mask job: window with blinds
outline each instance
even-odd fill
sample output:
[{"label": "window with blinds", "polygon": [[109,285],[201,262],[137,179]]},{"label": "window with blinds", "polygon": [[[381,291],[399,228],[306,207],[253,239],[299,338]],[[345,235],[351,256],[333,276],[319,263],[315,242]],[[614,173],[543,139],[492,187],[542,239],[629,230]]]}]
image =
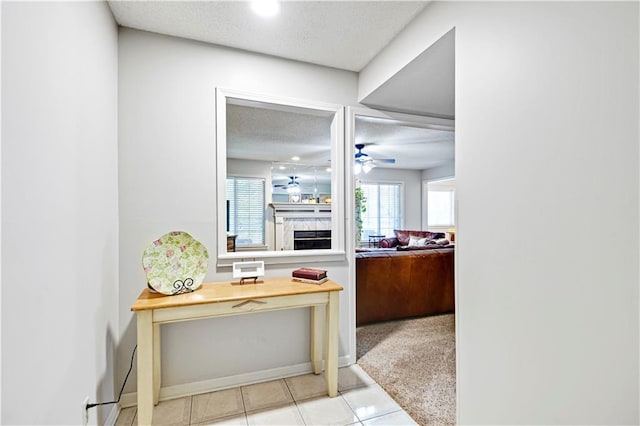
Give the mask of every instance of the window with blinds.
[{"label": "window with blinds", "polygon": [[361,240],[366,241],[370,235],[387,236],[394,236],[394,229],[400,229],[402,222],[402,183],[363,183],[360,185],[366,200],[366,211],[361,216],[363,222]]},{"label": "window with blinds", "polygon": [[236,245],[249,245],[258,244],[263,245],[265,240],[265,184],[264,179],[260,178],[240,177],[228,177],[226,183],[226,194],[228,205],[228,212],[227,216],[228,220],[228,232],[237,236]]}]

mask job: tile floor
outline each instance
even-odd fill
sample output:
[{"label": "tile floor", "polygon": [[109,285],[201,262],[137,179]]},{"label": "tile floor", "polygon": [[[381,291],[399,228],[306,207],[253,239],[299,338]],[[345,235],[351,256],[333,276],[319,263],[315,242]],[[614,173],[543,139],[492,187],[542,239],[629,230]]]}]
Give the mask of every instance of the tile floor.
[{"label": "tile floor", "polygon": [[[378,385],[357,364],[339,369],[339,396],[330,399],[326,394],[326,386],[323,376],[310,374],[181,398],[160,402],[154,409],[153,424],[158,426],[179,425],[240,425],[244,426],[257,425],[408,425],[416,424],[388,394]],[[117,426],[137,425],[136,406],[122,409],[116,423]]]}]

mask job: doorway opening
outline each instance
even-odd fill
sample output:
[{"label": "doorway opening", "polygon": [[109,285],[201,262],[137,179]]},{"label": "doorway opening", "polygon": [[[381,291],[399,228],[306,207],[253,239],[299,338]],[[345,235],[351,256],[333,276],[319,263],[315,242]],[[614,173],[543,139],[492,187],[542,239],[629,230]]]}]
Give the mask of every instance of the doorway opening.
[{"label": "doorway opening", "polygon": [[[372,110],[352,111],[354,154],[355,238],[355,343],[356,363],[400,403],[419,424],[455,424],[455,339],[454,290],[455,220],[446,215],[454,212],[455,166],[455,135],[453,125],[445,120]],[[366,173],[363,167],[357,168],[357,152],[365,152],[371,159],[372,166]],[[441,210],[451,206],[451,212]]]}]

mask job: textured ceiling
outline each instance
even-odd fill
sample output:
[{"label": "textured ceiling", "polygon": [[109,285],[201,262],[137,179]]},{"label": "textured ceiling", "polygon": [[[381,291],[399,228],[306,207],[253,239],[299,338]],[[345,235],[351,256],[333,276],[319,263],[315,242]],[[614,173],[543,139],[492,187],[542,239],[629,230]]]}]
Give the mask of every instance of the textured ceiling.
[{"label": "textured ceiling", "polygon": [[[402,30],[427,5],[429,1],[283,1],[279,15],[273,19],[262,19],[252,13],[248,1],[109,1],[110,6],[119,25],[152,32],[191,39],[322,65],[355,71],[359,71]],[[288,180],[287,175],[315,174],[314,179],[324,180],[324,165],[328,165],[330,156],[329,117],[228,104],[228,158],[249,159],[273,162],[290,162],[293,155],[301,157],[301,162],[316,164],[313,168],[296,167],[295,173],[289,164],[283,172],[273,172]],[[412,112],[425,115],[453,116],[453,33],[429,49],[368,97],[371,104],[381,109]],[[453,161],[454,139],[452,132],[401,125],[393,121],[358,117],[356,124],[356,142],[368,144],[364,151],[373,158],[396,158],[396,164],[383,167],[421,170]]]},{"label": "textured ceiling", "polygon": [[[227,104],[227,158],[272,162],[272,184],[287,184],[290,176],[297,176],[302,184],[313,181],[326,184],[330,184],[330,173],[325,170],[331,166],[331,139],[330,128],[333,114],[320,115],[269,109],[267,104],[257,107]],[[292,156],[298,156],[300,160],[292,161]]]},{"label": "textured ceiling", "polygon": [[227,158],[275,162],[290,161],[292,156],[299,156],[301,162],[329,165],[331,145],[330,127],[332,119],[332,114],[328,113],[324,116],[305,114],[301,112],[296,113],[263,108],[258,108],[227,104]]},{"label": "textured ceiling", "polygon": [[[292,174],[305,178],[312,176],[320,182],[329,180],[324,168],[330,165],[330,151],[331,147],[330,132],[331,117],[270,109],[227,104],[227,158],[262,161],[292,163],[291,156],[300,156],[299,163],[312,164],[316,167],[306,167],[299,165],[285,164],[285,169],[280,172],[277,164],[274,168],[273,179],[275,183],[285,183]],[[366,145],[363,151],[374,159],[391,158],[396,160],[396,164],[383,164],[378,167],[420,170],[441,165],[452,161],[454,157],[454,132],[401,123],[394,120],[357,116],[355,125],[355,141]]]},{"label": "textured ceiling", "polygon": [[118,24],[122,26],[201,41],[322,65],[354,71],[359,71],[405,27],[426,5],[426,1],[281,1],[280,12],[276,17],[268,19],[260,18],[251,11],[249,3],[244,1],[110,1],[109,5]]},{"label": "textured ceiling", "polygon": [[379,167],[419,170],[435,167],[451,162],[454,158],[454,132],[398,123],[392,120],[357,116],[355,126],[355,141],[366,145],[363,151],[374,159],[394,158],[396,162],[391,165],[383,165]]}]

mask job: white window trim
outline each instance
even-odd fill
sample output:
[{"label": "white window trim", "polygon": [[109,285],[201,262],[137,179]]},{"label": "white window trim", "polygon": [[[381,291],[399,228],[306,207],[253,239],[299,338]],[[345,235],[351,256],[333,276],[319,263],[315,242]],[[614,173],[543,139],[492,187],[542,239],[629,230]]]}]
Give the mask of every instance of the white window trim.
[{"label": "white window trim", "polygon": [[431,230],[442,232],[447,232],[451,228],[456,226],[455,223],[457,219],[456,210],[457,212],[457,196],[454,195],[454,210],[453,214],[454,218],[454,224],[446,225],[429,226],[428,217],[428,202],[429,184],[452,179],[455,179],[455,176],[448,176],[435,179],[423,180],[422,183],[422,229]]}]

